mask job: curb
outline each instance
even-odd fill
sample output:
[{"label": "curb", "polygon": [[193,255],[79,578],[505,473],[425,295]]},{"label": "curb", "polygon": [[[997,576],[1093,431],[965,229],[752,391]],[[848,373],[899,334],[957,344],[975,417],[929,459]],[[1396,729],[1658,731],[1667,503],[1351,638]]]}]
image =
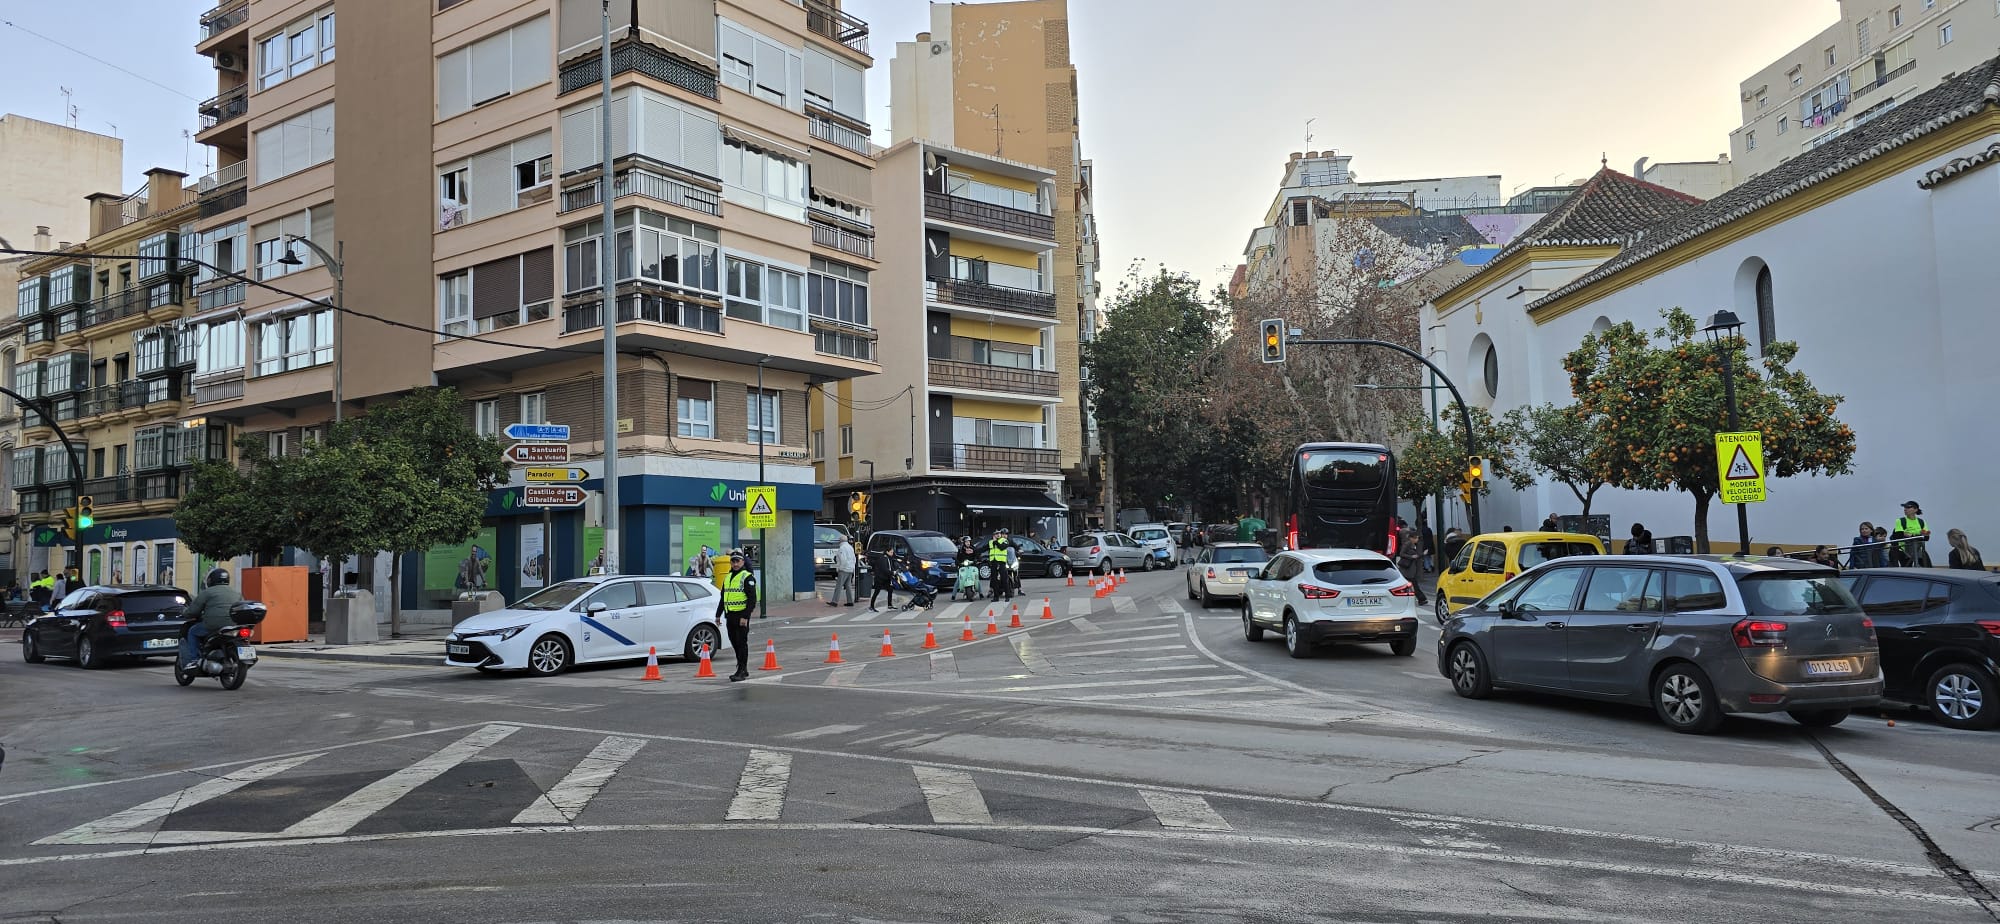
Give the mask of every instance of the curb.
[{"label": "curb", "polygon": [[349,654],[310,650],[291,650],[260,648],[258,654],[260,659],[266,658],[403,665],[442,666],[442,655],[434,657],[411,655],[369,654]]}]

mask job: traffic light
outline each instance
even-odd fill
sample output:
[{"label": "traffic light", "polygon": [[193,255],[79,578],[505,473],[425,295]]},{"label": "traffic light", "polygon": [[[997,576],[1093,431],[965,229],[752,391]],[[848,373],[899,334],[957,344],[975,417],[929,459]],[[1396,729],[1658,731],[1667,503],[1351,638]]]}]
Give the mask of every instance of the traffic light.
[{"label": "traffic light", "polygon": [[864,492],[852,492],[850,500],[850,512],[855,520],[865,522],[867,517],[868,495]]},{"label": "traffic light", "polygon": [[78,509],[74,507],[68,507],[63,509],[63,521],[62,530],[65,538],[73,539],[77,536],[78,522]]},{"label": "traffic light", "polygon": [[1284,322],[1280,319],[1267,319],[1260,322],[1262,353],[1262,362],[1267,363],[1283,363],[1286,357]]},{"label": "traffic light", "polygon": [[94,498],[90,496],[80,496],[78,500],[75,518],[75,525],[77,529],[89,529],[94,523]]},{"label": "traffic light", "polygon": [[1472,504],[1475,494],[1483,489],[1483,470],[1481,464],[1476,460],[1469,463],[1462,477],[1460,487],[1460,494],[1462,501],[1468,505]]}]

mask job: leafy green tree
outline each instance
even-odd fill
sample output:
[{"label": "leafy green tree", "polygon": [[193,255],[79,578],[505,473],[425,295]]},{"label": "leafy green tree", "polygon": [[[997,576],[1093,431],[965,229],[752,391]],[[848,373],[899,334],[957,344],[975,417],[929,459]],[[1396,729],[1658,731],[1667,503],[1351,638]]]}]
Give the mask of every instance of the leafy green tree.
[{"label": "leafy green tree", "polygon": [[[1728,414],[1717,348],[1698,338],[1695,319],[1680,307],[1662,311],[1666,325],[1648,337],[1628,321],[1589,336],[1564,360],[1581,413],[1592,418],[1597,453],[1593,454],[1604,482],[1629,489],[1686,491],[1695,498],[1694,529],[1697,550],[1708,551],[1708,508],[1720,488],[1713,435],[1726,429]],[[1728,343],[1742,430],[1761,432],[1767,478],[1850,473],[1855,444],[1854,432],[1834,416],[1842,396],[1820,393],[1805,375],[1790,368],[1798,347],[1791,342],[1773,342],[1765,348],[1760,371],[1749,360],[1749,345],[1738,335]]]},{"label": "leafy green tree", "polygon": [[1514,408],[1503,415],[1503,426],[1515,435],[1519,457],[1525,472],[1544,477],[1569,488],[1581,504],[1583,515],[1588,516],[1595,493],[1607,484],[1605,461],[1601,457],[1605,449],[1594,437],[1594,422],[1580,405],[1559,406],[1544,404],[1537,406]]},{"label": "leafy green tree", "polygon": [[1107,313],[1108,323],[1093,340],[1082,345],[1082,361],[1090,379],[1087,397],[1095,409],[1098,425],[1114,458],[1115,507],[1131,500],[1146,506],[1162,506],[1168,497],[1186,498],[1193,494],[1197,507],[1215,503],[1214,483],[1230,484],[1233,459],[1205,422],[1199,408],[1209,399],[1206,387],[1215,340],[1216,313],[1201,296],[1198,282],[1185,275],[1162,271],[1151,277],[1135,277],[1122,284]]},{"label": "leafy green tree", "polygon": [[250,554],[260,563],[274,561],[290,541],[293,522],[288,501],[292,498],[286,459],[270,457],[262,435],[244,435],[237,440],[240,463],[206,462],[195,467],[175,512],[176,529],[186,547],[215,560]]},{"label": "leafy green tree", "polygon": [[[1435,422],[1422,415],[1401,419],[1394,430],[1404,442],[1396,457],[1399,497],[1419,505],[1438,494],[1456,496],[1467,468],[1463,422],[1455,406],[1441,411]],[[1519,490],[1532,482],[1519,460],[1514,432],[1483,408],[1470,408],[1476,452],[1485,459],[1488,470],[1483,475],[1482,495],[1490,493],[1494,479],[1506,480]]]}]

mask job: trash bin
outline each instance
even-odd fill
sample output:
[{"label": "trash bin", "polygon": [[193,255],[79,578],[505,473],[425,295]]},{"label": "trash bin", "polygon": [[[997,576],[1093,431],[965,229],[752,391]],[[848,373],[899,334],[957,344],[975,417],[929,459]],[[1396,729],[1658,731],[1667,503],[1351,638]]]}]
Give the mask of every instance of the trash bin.
[{"label": "trash bin", "polygon": [[452,602],[451,609],[453,626],[475,615],[504,608],[506,604],[503,595],[493,591],[468,591],[461,594]]},{"label": "trash bin", "polygon": [[336,592],[326,611],[326,640],[328,644],[337,645],[366,644],[378,641],[377,617],[372,591],[352,587]]}]

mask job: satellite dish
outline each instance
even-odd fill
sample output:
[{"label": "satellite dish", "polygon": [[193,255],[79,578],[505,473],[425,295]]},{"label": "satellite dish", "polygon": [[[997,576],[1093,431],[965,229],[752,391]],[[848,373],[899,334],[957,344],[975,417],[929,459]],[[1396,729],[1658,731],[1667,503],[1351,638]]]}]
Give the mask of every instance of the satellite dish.
[{"label": "satellite dish", "polygon": [[928,238],[926,242],[929,254],[934,257],[942,253],[935,238]]},{"label": "satellite dish", "polygon": [[948,46],[942,42],[933,42],[930,46],[930,53],[935,56],[943,54],[946,50]]}]

